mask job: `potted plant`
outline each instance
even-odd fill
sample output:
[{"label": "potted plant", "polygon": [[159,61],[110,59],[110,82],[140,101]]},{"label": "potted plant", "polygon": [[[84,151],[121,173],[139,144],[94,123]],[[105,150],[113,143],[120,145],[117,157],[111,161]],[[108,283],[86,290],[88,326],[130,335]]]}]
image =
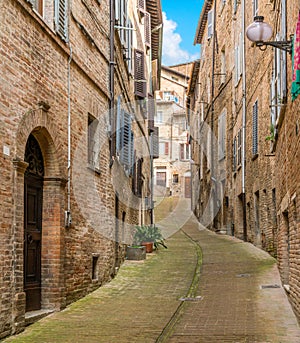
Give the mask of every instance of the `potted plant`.
[{"label": "potted plant", "polygon": [[165,244],[164,243],[163,237],[159,228],[154,224],[154,225],[145,225],[137,226],[135,227],[134,240],[135,244],[140,244],[144,246],[146,246],[146,252],[150,254],[153,250],[154,246],[156,250],[160,244],[161,245],[166,248],[167,248]]}]

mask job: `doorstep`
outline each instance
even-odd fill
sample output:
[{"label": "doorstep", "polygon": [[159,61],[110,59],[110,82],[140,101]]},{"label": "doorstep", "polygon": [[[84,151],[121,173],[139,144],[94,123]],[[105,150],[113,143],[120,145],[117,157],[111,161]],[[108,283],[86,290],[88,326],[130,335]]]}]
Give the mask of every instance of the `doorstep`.
[{"label": "doorstep", "polygon": [[25,326],[26,326],[30,325],[48,315],[54,312],[54,310],[44,309],[39,309],[41,310],[30,311],[25,313]]}]

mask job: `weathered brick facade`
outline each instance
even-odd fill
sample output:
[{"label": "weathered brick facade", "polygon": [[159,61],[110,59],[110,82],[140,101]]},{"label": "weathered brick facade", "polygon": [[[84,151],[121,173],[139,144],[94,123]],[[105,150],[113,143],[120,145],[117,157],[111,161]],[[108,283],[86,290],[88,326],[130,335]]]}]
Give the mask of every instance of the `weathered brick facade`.
[{"label": "weathered brick facade", "polygon": [[[135,29],[131,42],[132,56],[124,56],[124,46],[128,41],[120,41],[120,30],[113,28],[119,23],[110,20],[110,5],[117,8],[117,2],[89,0],[84,1],[44,0],[42,8],[36,7],[38,2],[22,0],[8,0],[0,4],[0,170],[2,177],[0,188],[0,238],[2,249],[0,253],[0,338],[24,330],[26,313],[30,296],[26,293],[32,283],[33,274],[40,270],[38,308],[45,310],[58,310],[110,280],[125,257],[125,245],[131,241],[131,225],[151,222],[151,210],[145,206],[145,198],[151,197],[149,190],[150,177],[149,119],[154,115],[144,108],[145,99],[155,91],[149,77],[153,60],[157,67],[152,78],[159,72],[161,51],[157,48],[161,33],[158,29],[147,46],[145,39],[145,22],[138,10],[136,1],[128,1],[126,13]],[[132,116],[131,135],[138,143],[130,148],[137,153],[131,156],[130,165],[126,169],[116,148],[117,98],[122,95],[122,104]],[[28,172],[34,170],[33,162],[38,162],[43,171],[41,178],[42,199],[32,192]],[[144,70],[145,96],[137,95],[134,89],[134,68]],[[160,1],[146,1],[150,11],[154,11],[152,27],[161,21]],[[134,63],[134,48],[150,56],[142,67]],[[28,141],[40,152],[40,160],[36,161],[29,152]],[[140,174],[134,173],[136,162],[134,156],[144,160]],[[28,254],[38,254],[34,266],[30,266]],[[138,185],[142,183],[141,192],[137,196],[133,186],[134,181]],[[56,2],[60,7],[60,15],[58,19],[55,7]],[[38,230],[28,229],[37,221]],[[128,60],[133,64],[129,71]]]},{"label": "weathered brick facade", "polygon": [[[257,14],[256,2],[246,2],[207,1],[203,6],[194,42],[201,44],[202,53],[199,61],[194,62],[188,92],[188,103],[193,141],[192,157],[195,162],[193,169],[193,189],[199,189],[199,196],[195,191],[192,199],[195,212],[199,219],[203,219],[206,208],[210,207],[210,227],[214,230],[221,230],[253,243],[278,258],[278,262],[283,284],[290,293],[290,298],[297,314],[300,315],[299,278],[300,262],[297,254],[299,241],[298,195],[300,183],[298,168],[299,119],[298,98],[291,102],[292,59],[290,54],[270,47],[263,51],[253,45],[244,35],[247,27],[253,20],[253,13]],[[295,31],[299,8],[295,1],[269,4],[263,0],[259,5],[259,14],[264,16],[266,22],[270,23],[274,31],[271,40],[287,40]],[[205,137],[203,126],[213,131],[219,150],[220,134],[220,122],[218,117],[223,110],[226,114],[225,160],[217,163],[203,147],[207,144],[210,148],[210,154],[215,152]],[[219,185],[216,197],[212,205],[210,196],[218,188],[212,177],[210,159],[216,168],[214,177]],[[220,207],[217,216],[212,211],[213,206]],[[203,138],[196,139],[200,132]],[[215,19],[213,27],[212,15]]]}]

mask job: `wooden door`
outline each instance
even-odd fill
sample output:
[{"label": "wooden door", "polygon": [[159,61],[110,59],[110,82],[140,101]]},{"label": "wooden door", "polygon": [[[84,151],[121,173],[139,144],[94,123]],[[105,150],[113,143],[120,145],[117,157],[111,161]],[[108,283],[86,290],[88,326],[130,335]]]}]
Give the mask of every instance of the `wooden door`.
[{"label": "wooden door", "polygon": [[43,189],[43,161],[41,152],[38,144],[34,137],[30,135],[26,147],[25,159],[29,164],[24,177],[24,290],[26,294],[26,311],[37,310],[41,308],[41,254],[42,232],[42,211]]}]

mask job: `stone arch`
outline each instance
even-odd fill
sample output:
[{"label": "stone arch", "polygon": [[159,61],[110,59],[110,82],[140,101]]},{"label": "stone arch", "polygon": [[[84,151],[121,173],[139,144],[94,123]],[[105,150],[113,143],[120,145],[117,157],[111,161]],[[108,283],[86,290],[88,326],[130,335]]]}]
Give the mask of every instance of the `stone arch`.
[{"label": "stone arch", "polygon": [[63,161],[67,161],[63,154],[64,150],[60,131],[56,124],[49,114],[49,106],[43,103],[39,103],[39,107],[36,109],[32,109],[26,112],[20,122],[16,137],[16,157],[23,160],[27,140],[30,134],[33,134],[40,146],[43,153],[45,166],[45,176],[65,178],[66,176],[64,172]]},{"label": "stone arch", "polygon": [[[63,149],[63,143],[67,138],[67,131],[63,135],[54,121],[50,116],[48,112],[49,107],[39,104],[39,108],[29,111],[23,116],[16,134],[16,140],[14,166],[14,175],[17,204],[14,215],[18,224],[20,225],[16,226],[16,234],[17,240],[20,246],[24,246],[23,238],[24,234],[24,212],[16,210],[24,208],[24,174],[28,165],[24,160],[26,143],[31,133],[34,136],[38,143],[42,152],[44,163],[43,195],[42,226],[41,281],[42,287],[41,304],[41,308],[45,310],[57,310],[65,307],[64,268],[64,238],[65,226],[64,222],[66,191],[65,189],[67,180],[65,175],[67,159],[66,154],[66,149]],[[23,308],[23,315],[25,315],[25,303],[23,285],[23,280],[20,280],[15,290],[19,300],[15,305],[16,307]],[[17,259],[19,268],[23,270],[23,263],[24,259],[20,253]]]}]

